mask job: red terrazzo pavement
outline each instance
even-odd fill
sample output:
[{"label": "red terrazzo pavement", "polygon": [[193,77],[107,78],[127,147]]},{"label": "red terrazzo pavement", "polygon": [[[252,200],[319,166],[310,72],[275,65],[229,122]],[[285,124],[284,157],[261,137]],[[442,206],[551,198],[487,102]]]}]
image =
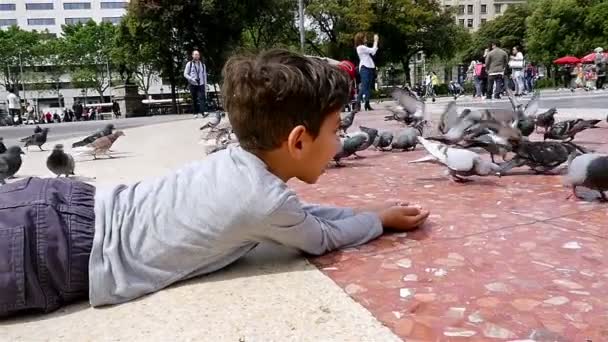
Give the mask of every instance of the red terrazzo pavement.
[{"label": "red terrazzo pavement", "polygon": [[[307,186],[294,182],[293,186],[305,201],[355,207],[392,198],[404,199],[433,211],[427,224],[416,232],[386,235],[367,245],[334,253],[311,261],[399,336],[408,341],[480,341],[503,340],[558,341],[608,341],[608,204],[565,199],[571,191],[564,187],[560,175],[532,175],[525,168],[517,169],[512,176],[479,178],[467,184],[455,184],[443,176],[444,169],[436,165],[406,163],[426,154],[419,146],[416,151],[400,153],[365,151],[363,159],[348,159],[345,168],[330,168],[317,185]],[[584,132],[574,141],[599,151],[608,152],[608,128],[605,122],[603,128]],[[394,130],[399,129],[399,124],[384,121],[381,111],[360,114],[354,124]]]}]

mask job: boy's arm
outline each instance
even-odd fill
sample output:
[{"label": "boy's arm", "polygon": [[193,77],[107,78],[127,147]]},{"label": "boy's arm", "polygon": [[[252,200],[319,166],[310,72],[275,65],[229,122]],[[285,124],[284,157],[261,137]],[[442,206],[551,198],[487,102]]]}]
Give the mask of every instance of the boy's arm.
[{"label": "boy's arm", "polygon": [[313,255],[320,255],[336,249],[358,246],[378,237],[383,233],[382,224],[378,215],[373,213],[362,213],[343,218],[332,220],[311,214],[316,210],[306,211],[293,192],[273,211],[267,216],[263,223],[254,234],[254,239],[260,240],[271,241],[295,248]]},{"label": "boy's arm", "polygon": [[321,217],[325,219],[332,220],[337,220],[346,218],[355,215],[355,210],[351,208],[336,207],[332,206],[327,206],[315,204],[306,204],[302,203],[301,205],[303,210],[315,216]]}]

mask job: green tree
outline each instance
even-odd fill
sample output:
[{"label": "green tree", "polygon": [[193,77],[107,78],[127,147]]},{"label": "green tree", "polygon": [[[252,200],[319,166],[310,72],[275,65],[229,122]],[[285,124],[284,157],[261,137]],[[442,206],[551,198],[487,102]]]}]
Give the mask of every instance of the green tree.
[{"label": "green tree", "polygon": [[265,6],[260,11],[259,16],[253,18],[249,24],[244,29],[242,37],[242,44],[244,49],[255,51],[281,46],[286,47],[294,46],[299,40],[299,32],[295,25],[294,14],[297,9],[297,1],[289,0],[268,0],[261,3]]},{"label": "green tree", "polygon": [[33,66],[39,58],[39,48],[41,34],[37,32],[31,32],[23,30],[15,26],[5,30],[0,30],[0,81],[5,88],[13,86],[21,88],[24,81],[21,78],[20,66],[27,67]]},{"label": "green tree", "polygon": [[101,101],[103,101],[104,92],[110,87],[111,83],[110,64],[111,66],[111,56],[116,29],[111,23],[97,23],[90,21],[85,24],[80,23],[76,25],[64,25],[62,42],[66,60],[69,64],[72,71],[73,82],[85,89],[91,88],[98,92]]}]

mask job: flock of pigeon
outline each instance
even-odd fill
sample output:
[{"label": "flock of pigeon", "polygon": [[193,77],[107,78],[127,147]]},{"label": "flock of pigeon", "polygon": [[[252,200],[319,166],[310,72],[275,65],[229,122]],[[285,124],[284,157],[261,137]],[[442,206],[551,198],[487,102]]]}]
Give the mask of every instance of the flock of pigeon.
[{"label": "flock of pigeon", "polygon": [[[601,120],[574,119],[556,122],[556,108],[551,108],[546,112],[538,114],[540,93],[536,92],[527,104],[522,104],[509,92],[512,109],[490,109],[476,110],[466,109],[458,113],[455,101],[450,103],[440,118],[435,135],[426,134],[431,121],[425,109],[425,104],[401,89],[396,89],[392,94],[397,103],[385,119],[400,122],[405,126],[397,131],[380,131],[374,128],[360,126],[358,132],[346,133],[355,121],[356,111],[343,113],[340,127],[341,135],[341,147],[333,159],[337,167],[345,166],[340,161],[348,157],[363,158],[356,153],[372,148],[379,151],[412,151],[419,143],[430,155],[409,163],[434,163],[446,166],[446,175],[456,182],[467,182],[469,176],[505,176],[513,168],[526,166],[538,174],[546,174],[563,165],[569,166],[565,182],[572,187],[572,196],[578,197],[576,189],[580,186],[599,191],[601,201],[608,201],[605,193],[608,189],[608,155],[596,153],[573,142],[577,134],[588,129],[595,129]],[[200,129],[209,131],[200,143],[207,146],[207,154],[224,149],[229,145],[238,143],[229,124],[221,125],[225,112],[211,113],[209,120]],[[543,141],[534,141],[529,139],[532,133],[543,131]],[[490,154],[490,160],[485,159],[477,152],[484,151]],[[497,163],[497,156],[503,161]]]},{"label": "flock of pigeon", "polygon": [[[72,147],[75,155],[89,155],[96,159],[98,155],[105,155],[110,158],[113,158],[109,153],[112,146],[119,137],[125,134],[121,131],[114,131],[114,124],[108,124],[102,130],[98,131],[83,139],[72,144]],[[22,165],[22,160],[21,155],[26,154],[20,146],[12,146],[7,149],[3,142],[3,138],[0,136],[0,184],[6,184],[6,179],[14,178],[14,175],[18,172]],[[68,177],[75,174],[75,161],[73,156],[65,152],[63,144],[57,144],[48,157],[46,163],[48,169],[59,178],[62,174]],[[45,151],[42,147],[47,141],[49,128],[43,128],[36,126],[33,135],[24,138],[20,140],[28,151],[30,146],[37,146],[41,151]]]}]

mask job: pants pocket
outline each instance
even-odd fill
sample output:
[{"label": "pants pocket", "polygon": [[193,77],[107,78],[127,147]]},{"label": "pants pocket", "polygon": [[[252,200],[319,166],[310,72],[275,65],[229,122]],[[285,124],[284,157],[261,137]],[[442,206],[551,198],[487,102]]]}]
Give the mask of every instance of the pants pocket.
[{"label": "pants pocket", "polygon": [[25,254],[25,228],[21,226],[9,228],[0,227],[0,316],[14,310],[20,309],[25,306],[25,272],[24,268]]}]

